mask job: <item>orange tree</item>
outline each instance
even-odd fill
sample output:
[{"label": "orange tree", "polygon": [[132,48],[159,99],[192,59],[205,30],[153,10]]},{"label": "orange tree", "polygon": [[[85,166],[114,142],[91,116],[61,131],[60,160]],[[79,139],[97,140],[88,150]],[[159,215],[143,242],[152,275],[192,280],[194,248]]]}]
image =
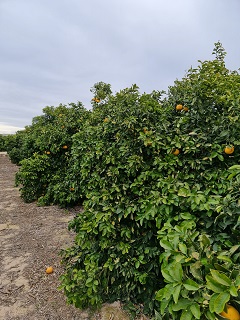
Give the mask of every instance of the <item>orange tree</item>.
[{"label": "orange tree", "polygon": [[190,69],[185,77],[169,89],[168,103],[188,107],[173,111],[177,115],[173,118],[170,138],[181,151],[179,155],[179,168],[174,171],[174,187],[168,189],[168,204],[171,192],[174,199],[183,199],[178,205],[178,215],[168,220],[158,232],[158,237],[161,246],[165,251],[160,257],[162,274],[165,280],[166,285],[158,291],[156,298],[160,303],[159,319],[193,319],[215,319],[218,314],[222,312],[228,301],[239,308],[239,254],[239,177],[231,173],[239,162],[239,134],[240,130],[239,115],[239,108],[240,77],[238,73],[229,71],[225,66],[224,59],[225,53],[220,43],[216,43],[214,51],[216,58],[212,61],[202,61],[197,69]]},{"label": "orange tree", "polygon": [[[16,184],[21,186],[21,195],[26,202],[38,200],[39,204],[49,204],[54,202],[53,192],[58,192],[54,188],[57,181],[63,179],[68,163],[71,150],[72,137],[76,132],[82,128],[83,124],[89,113],[80,102],[77,104],[72,103],[68,106],[60,105],[57,107],[45,107],[43,110],[43,115],[34,118],[31,126],[26,127],[24,131],[17,134],[16,137],[22,136],[21,145],[14,149],[18,149],[18,164],[20,164],[20,169],[16,176]],[[58,198],[63,197],[64,199],[71,194],[69,187],[64,185],[63,191],[58,194]],[[11,157],[12,148],[9,153]]]},{"label": "orange tree", "polygon": [[81,308],[118,299],[135,303],[144,303],[145,311],[151,313],[155,308],[158,319],[212,319],[223,310],[226,302],[237,303],[239,299],[237,288],[239,284],[239,201],[239,179],[230,175],[229,167],[239,163],[239,92],[240,78],[238,73],[229,71],[224,65],[224,50],[217,44],[215,48],[216,59],[199,63],[198,69],[190,69],[185,78],[170,87],[167,98],[163,99],[158,91],[141,95],[135,85],[114,95],[109,94],[103,102],[94,100],[94,109],[83,131],[74,135],[69,169],[67,175],[74,185],[74,192],[84,198],[84,211],[70,223],[70,227],[77,232],[75,245],[63,252],[63,260],[66,264],[66,272],[62,277],[62,286],[70,302]]},{"label": "orange tree", "polygon": [[159,319],[193,319],[214,319],[229,301],[238,308],[239,294],[237,290],[239,283],[239,211],[239,179],[230,174],[229,167],[233,170],[231,166],[239,162],[239,100],[240,78],[238,72],[231,72],[225,67],[224,58],[225,53],[218,42],[215,48],[216,60],[201,62],[197,69],[190,69],[185,78],[180,81],[176,81],[174,86],[169,88],[168,102],[174,105],[181,105],[187,108],[176,108],[172,124],[173,130],[170,138],[180,150],[179,159],[179,169],[175,170],[174,177],[175,185],[168,189],[168,204],[172,192],[175,199],[182,199],[179,210],[182,214],[169,219],[158,232],[158,237],[164,252],[160,257],[162,274],[165,280],[166,285],[158,291],[156,298],[160,303]]},{"label": "orange tree", "polygon": [[[97,102],[88,121],[85,125],[84,130],[74,135],[68,176],[72,181],[74,192],[85,198],[84,205],[84,213],[80,215],[71,223],[71,227],[77,232],[76,245],[64,253],[64,259],[67,263],[67,272],[62,278],[63,286],[70,302],[79,307],[85,307],[90,304],[97,305],[104,301],[119,299],[123,301],[141,302],[145,301],[145,308],[152,311],[155,305],[154,296],[161,280],[159,261],[160,246],[156,236],[157,230],[153,205],[153,196],[156,192],[152,188],[156,173],[152,171],[155,159],[159,157],[159,144],[155,136],[157,131],[163,135],[165,130],[161,122],[167,115],[171,108],[160,106],[161,92],[155,92],[151,94],[140,94],[135,84],[131,88],[123,90],[115,95],[109,95],[104,102]],[[175,158],[170,154],[170,158],[175,162]]]},{"label": "orange tree", "polygon": [[6,140],[4,135],[0,134],[0,151],[6,151],[5,140]]},{"label": "orange tree", "polygon": [[[227,70],[224,61],[225,52],[218,42],[214,50],[215,57],[214,61],[204,61],[195,69],[190,69],[184,78],[173,85],[164,99],[158,90],[148,94],[140,94],[136,85],[115,94],[111,92],[110,86],[100,82],[93,87],[92,111],[88,112],[80,107],[80,114],[74,114],[74,108],[63,112],[56,108],[47,108],[44,118],[35,118],[28,137],[33,143],[33,156],[21,162],[21,167],[16,180],[22,184],[22,195],[27,202],[38,199],[40,203],[56,203],[66,205],[83,202],[84,210],[68,226],[76,232],[75,245],[61,253],[67,272],[60,278],[69,302],[81,308],[98,305],[105,301],[121,300],[135,305],[143,304],[145,311],[151,314],[155,309],[157,319],[213,319],[222,312],[227,303],[238,307],[240,282],[239,275],[239,167],[240,152],[239,129],[239,100],[240,74]],[[66,112],[70,128],[66,135],[62,115]]]},{"label": "orange tree", "polygon": [[[25,129],[20,131],[16,131],[18,132],[15,134],[10,134],[4,137],[5,143],[5,151],[7,151],[10,158],[13,163],[18,164],[23,159],[27,157],[26,151],[23,149],[23,145],[25,138],[28,139]],[[30,155],[30,153],[27,154]]]}]

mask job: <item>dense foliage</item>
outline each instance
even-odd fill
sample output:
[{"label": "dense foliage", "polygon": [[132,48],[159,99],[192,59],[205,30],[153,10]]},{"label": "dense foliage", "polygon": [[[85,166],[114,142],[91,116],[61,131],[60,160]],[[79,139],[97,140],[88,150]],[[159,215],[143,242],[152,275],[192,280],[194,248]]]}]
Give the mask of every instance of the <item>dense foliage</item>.
[{"label": "dense foliage", "polygon": [[227,69],[224,62],[225,52],[218,42],[214,48],[215,60],[201,62],[196,69],[190,69],[182,80],[176,80],[165,97],[158,91],[141,95],[136,84],[113,95],[109,85],[99,82],[91,90],[94,94],[92,111],[87,111],[81,104],[46,108],[42,116],[34,118],[32,125],[16,135],[16,141],[22,141],[18,148],[18,155],[14,153],[14,160],[21,165],[16,181],[21,187],[21,194],[25,201],[37,200],[39,204],[59,204],[63,206],[83,204],[84,208],[68,226],[76,232],[75,245],[61,253],[66,267],[66,272],[61,278],[63,288],[69,301],[78,307],[97,306],[106,301],[120,300],[136,306],[143,304],[145,312],[151,314],[155,311],[156,319],[215,319],[228,303],[239,309],[240,295],[238,289],[240,285],[239,267],[240,183],[240,120],[240,75]]},{"label": "dense foliage", "polygon": [[3,151],[7,150],[6,149],[5,144],[5,136],[1,134],[0,135],[0,152]]}]

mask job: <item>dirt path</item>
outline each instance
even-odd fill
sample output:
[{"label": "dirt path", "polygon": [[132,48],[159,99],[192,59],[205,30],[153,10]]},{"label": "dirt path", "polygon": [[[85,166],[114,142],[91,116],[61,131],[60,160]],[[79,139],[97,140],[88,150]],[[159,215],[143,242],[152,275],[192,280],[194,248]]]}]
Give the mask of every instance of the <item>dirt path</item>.
[{"label": "dirt path", "polygon": [[[74,235],[67,230],[68,221],[74,216],[74,209],[71,213],[55,206],[47,207],[37,207],[35,203],[26,204],[20,197],[18,189],[14,187],[14,180],[18,167],[12,164],[6,154],[2,153],[0,155],[0,320],[47,320],[58,319],[63,320],[86,319],[100,319],[104,320],[112,319],[116,320],[127,319],[120,309],[119,303],[114,305],[116,307],[106,306],[98,313],[91,315],[66,304],[66,300],[64,294],[57,289],[60,283],[58,279],[60,275],[64,272],[63,268],[60,264],[60,258],[58,254],[61,249],[70,245],[73,240]],[[48,275],[44,272],[47,266],[53,266],[54,270],[52,274]]]}]

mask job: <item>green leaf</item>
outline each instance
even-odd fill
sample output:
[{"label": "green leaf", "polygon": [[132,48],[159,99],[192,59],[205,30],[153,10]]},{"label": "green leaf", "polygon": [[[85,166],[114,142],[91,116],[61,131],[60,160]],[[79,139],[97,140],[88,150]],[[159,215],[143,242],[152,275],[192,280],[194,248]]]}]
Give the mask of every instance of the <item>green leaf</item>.
[{"label": "green leaf", "polygon": [[160,244],[164,249],[169,250],[173,250],[173,248],[171,244],[171,243],[166,240],[162,239],[161,241],[160,239]]},{"label": "green leaf", "polygon": [[187,310],[183,311],[181,315],[180,320],[191,320],[193,315],[191,311],[190,310]]},{"label": "green leaf", "polygon": [[236,277],[236,285],[239,286],[240,286],[240,275]]},{"label": "green leaf", "polygon": [[214,263],[214,266],[217,270],[225,272],[228,272],[228,269],[223,267],[223,266],[217,263]]},{"label": "green leaf", "polygon": [[94,278],[88,278],[86,281],[85,285],[88,287],[92,287],[93,279]]},{"label": "green leaf", "polygon": [[174,283],[169,283],[171,284],[167,284],[164,288],[164,298],[168,299],[169,300],[173,293],[175,289],[174,287]]},{"label": "green leaf", "polygon": [[191,305],[190,308],[191,311],[193,315],[196,319],[200,319],[201,315],[200,306],[196,303],[195,303]]},{"label": "green leaf", "polygon": [[230,167],[229,166],[228,170],[240,170],[240,165],[234,165]]},{"label": "green leaf", "polygon": [[185,261],[186,258],[187,257],[181,254],[176,254],[178,255],[174,256],[174,258],[176,262],[180,262],[180,263],[184,261]]},{"label": "green leaf", "polygon": [[183,243],[180,242],[179,244],[179,248],[182,253],[186,255],[187,255],[187,246]]},{"label": "green leaf", "polygon": [[215,320],[216,318],[216,317],[215,313],[213,313],[208,310],[207,309],[206,315],[208,320]]},{"label": "green leaf", "polygon": [[209,309],[211,313],[214,313],[215,311],[215,304],[214,306],[215,301],[219,294],[218,293],[214,293],[211,297],[209,303]]},{"label": "green leaf", "polygon": [[238,297],[238,291],[236,287],[234,286],[230,286],[229,291],[231,296]]},{"label": "green leaf", "polygon": [[173,297],[174,302],[177,303],[178,301],[181,289],[181,284],[178,285],[174,288]]},{"label": "green leaf", "polygon": [[191,194],[189,189],[184,188],[180,188],[178,191],[178,196],[185,197],[191,196],[189,195]]},{"label": "green leaf", "polygon": [[217,155],[219,160],[222,161],[224,161],[224,159],[223,155],[219,154]]},{"label": "green leaf", "polygon": [[175,282],[173,278],[169,275],[169,271],[165,268],[163,268],[162,267],[161,272],[165,280],[167,280],[167,282],[171,282],[169,283]]},{"label": "green leaf", "polygon": [[218,293],[225,292],[227,288],[224,285],[220,284],[216,281],[209,275],[206,276],[207,284],[206,282],[206,287],[216,293]]},{"label": "green leaf", "polygon": [[210,245],[210,241],[208,237],[204,234],[201,236],[201,241],[204,247],[206,247]]},{"label": "green leaf", "polygon": [[192,291],[197,291],[200,287],[200,285],[199,285],[194,281],[190,279],[187,279],[183,284],[183,285],[187,290]]},{"label": "green leaf", "polygon": [[216,312],[218,314],[222,312],[224,308],[226,303],[228,302],[230,298],[230,294],[227,292],[223,292],[219,294],[214,301],[214,312]]},{"label": "green leaf", "polygon": [[177,235],[176,237],[175,235],[173,239],[171,239],[171,242],[175,251],[176,250],[178,249],[179,240],[179,236]]},{"label": "green leaf", "polygon": [[210,271],[213,278],[215,280],[219,283],[226,286],[230,286],[231,284],[232,283],[230,278],[229,278],[224,274],[219,272],[219,271],[211,269]]},{"label": "green leaf", "polygon": [[162,317],[160,313],[155,310],[155,315],[154,313],[155,318],[153,319],[158,320],[162,320]]},{"label": "green leaf", "polygon": [[231,255],[237,251],[239,249],[240,245],[235,245],[231,247],[229,251],[230,255]]},{"label": "green leaf", "polygon": [[160,304],[160,309],[162,315],[165,311],[169,303],[169,300],[165,299],[163,300],[162,300]]},{"label": "green leaf", "polygon": [[193,217],[190,213],[186,212],[185,213],[181,213],[181,218],[185,220],[192,220],[193,218]]},{"label": "green leaf", "polygon": [[190,265],[190,271],[191,273],[196,279],[203,280],[202,274],[201,272],[201,268],[202,266],[200,261],[196,261],[194,264]]},{"label": "green leaf", "polygon": [[158,301],[162,301],[165,297],[165,288],[161,288],[163,289],[158,290],[156,294],[155,299]]},{"label": "green leaf", "polygon": [[217,259],[224,261],[232,263],[230,262],[232,262],[231,259],[224,255],[219,255],[218,254]]},{"label": "green leaf", "polygon": [[172,306],[172,309],[173,311],[186,310],[188,306],[189,306],[193,303],[188,299],[181,298],[181,300],[180,298],[176,304]]},{"label": "green leaf", "polygon": [[182,267],[181,263],[171,263],[173,264],[169,264],[167,268],[171,277],[173,278],[175,282],[180,282],[182,281],[183,273]]}]

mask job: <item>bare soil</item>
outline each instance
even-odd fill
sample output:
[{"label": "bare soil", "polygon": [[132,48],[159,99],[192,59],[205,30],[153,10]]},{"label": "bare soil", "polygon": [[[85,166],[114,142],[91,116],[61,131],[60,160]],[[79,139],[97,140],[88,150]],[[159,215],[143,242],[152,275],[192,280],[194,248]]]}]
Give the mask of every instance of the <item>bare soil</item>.
[{"label": "bare soil", "polygon": [[[59,255],[60,250],[70,246],[74,238],[74,234],[68,231],[67,227],[68,223],[81,208],[75,208],[69,211],[60,208],[56,206],[44,207],[39,207],[34,203],[24,203],[20,196],[19,190],[14,186],[15,178],[15,174],[18,170],[17,166],[11,163],[6,153],[0,153],[0,320],[68,320],[80,319],[85,320],[89,319],[94,320],[125,320],[129,319],[126,314],[122,311],[120,303],[117,302],[111,305],[105,304],[101,310],[93,314],[89,311],[82,311],[71,305],[66,305],[66,299],[62,291],[57,290],[60,283],[59,276],[65,272],[60,262],[61,258]],[[48,266],[52,266],[55,271],[48,275],[45,271]]]}]

